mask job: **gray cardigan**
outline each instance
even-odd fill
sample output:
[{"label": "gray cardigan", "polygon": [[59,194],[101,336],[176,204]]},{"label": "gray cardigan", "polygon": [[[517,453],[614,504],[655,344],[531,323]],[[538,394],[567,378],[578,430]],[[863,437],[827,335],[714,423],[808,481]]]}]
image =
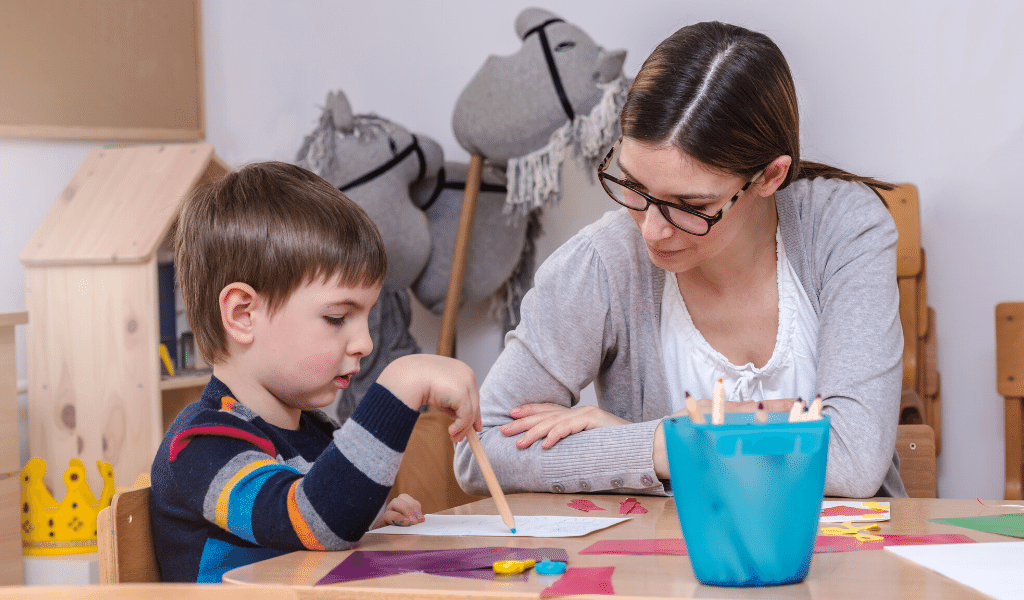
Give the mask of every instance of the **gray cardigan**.
[{"label": "gray cardigan", "polygon": [[[665,494],[653,467],[653,432],[661,419],[671,413],[660,342],[660,313],[665,272],[651,263],[638,228],[625,209],[619,209],[587,226],[550,256],[536,273],[535,284],[522,301],[520,325],[506,336],[505,347],[482,384],[480,400],[484,431],[480,438],[505,493],[548,491],[560,493],[599,492]],[[899,476],[895,442],[901,391],[903,336],[898,310],[895,223],[878,197],[864,185],[829,179],[799,180],[776,193],[776,206],[787,255],[819,318],[817,383],[831,427],[825,495],[856,497],[907,495]],[[545,451],[538,442],[521,450],[497,428],[510,421],[509,410],[524,403],[553,402],[572,407],[578,403],[581,390],[594,381],[599,407],[631,423],[572,434]],[[454,469],[461,486],[469,493],[487,495],[487,487],[465,440],[456,446]]]}]

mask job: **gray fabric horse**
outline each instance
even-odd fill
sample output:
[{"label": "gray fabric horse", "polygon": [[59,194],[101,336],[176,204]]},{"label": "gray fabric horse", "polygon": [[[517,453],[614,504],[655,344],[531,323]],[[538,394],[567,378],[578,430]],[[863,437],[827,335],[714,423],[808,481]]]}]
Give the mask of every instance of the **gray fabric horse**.
[{"label": "gray fabric horse", "polygon": [[458,143],[471,154],[483,156],[491,164],[507,164],[509,210],[525,212],[557,202],[561,195],[561,165],[570,151],[591,172],[618,135],[618,118],[630,81],[621,73],[626,54],[624,50],[608,51],[595,43],[583,30],[540,8],[528,8],[518,15],[514,29],[524,44],[519,51],[509,56],[490,56],[458,97],[453,116],[453,128]]},{"label": "gray fabric horse", "polygon": [[304,141],[296,157],[296,164],[319,174],[361,206],[376,223],[383,237],[388,258],[388,272],[378,301],[369,315],[370,334],[374,344],[372,353],[361,360],[359,373],[336,399],[335,412],[340,421],[346,420],[368,388],[388,363],[401,356],[421,352],[418,344],[409,332],[411,309],[408,288],[424,269],[430,258],[431,236],[425,213],[413,203],[410,193],[412,185],[438,173],[443,163],[443,151],[437,142],[426,136],[414,134],[387,119],[371,114],[353,114],[345,95],[339,91],[329,95],[318,126]]}]

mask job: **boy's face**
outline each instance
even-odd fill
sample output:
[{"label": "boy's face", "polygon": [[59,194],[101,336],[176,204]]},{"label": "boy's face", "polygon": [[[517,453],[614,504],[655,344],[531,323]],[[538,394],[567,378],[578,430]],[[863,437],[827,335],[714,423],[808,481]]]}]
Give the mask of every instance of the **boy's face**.
[{"label": "boy's face", "polygon": [[293,409],[306,410],[325,407],[332,403],[338,390],[348,387],[351,377],[359,371],[359,360],[374,348],[368,330],[368,315],[380,292],[380,286],[351,287],[333,278],[325,282],[319,280],[302,285],[293,292],[282,307],[268,319],[261,320],[254,331],[255,375],[261,386],[281,403]]}]

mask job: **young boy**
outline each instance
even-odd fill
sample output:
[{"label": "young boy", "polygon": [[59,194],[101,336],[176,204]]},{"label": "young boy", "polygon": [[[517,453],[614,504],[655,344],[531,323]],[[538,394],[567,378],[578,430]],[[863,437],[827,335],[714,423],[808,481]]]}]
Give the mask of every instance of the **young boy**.
[{"label": "young boy", "polygon": [[[200,400],[186,407],[169,428],[152,466],[151,514],[154,542],[163,581],[218,582],[226,570],[298,549],[345,550],[370,528],[386,500],[421,405],[440,407],[456,418],[449,431],[454,442],[481,428],[476,380],[471,369],[459,361],[429,354],[400,357],[385,369],[341,429],[321,412],[359,369],[359,359],[373,349],[366,322],[386,272],[386,257],[380,233],[363,210],[320,177],[290,164],[270,162],[251,165],[199,189],[181,208],[174,237],[178,279],[199,351],[213,366],[213,375]],[[423,520],[418,502],[404,494],[390,503],[377,522],[409,525]]]}]

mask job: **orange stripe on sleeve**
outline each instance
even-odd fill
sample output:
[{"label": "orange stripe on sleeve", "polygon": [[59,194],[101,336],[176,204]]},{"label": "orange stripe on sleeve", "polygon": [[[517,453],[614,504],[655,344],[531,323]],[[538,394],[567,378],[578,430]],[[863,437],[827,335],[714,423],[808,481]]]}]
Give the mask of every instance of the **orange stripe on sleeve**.
[{"label": "orange stripe on sleeve", "polygon": [[316,550],[323,551],[327,549],[318,541],[299,509],[296,498],[296,492],[297,486],[300,480],[296,480],[289,489],[288,496],[288,512],[291,523],[296,534],[305,547],[311,550]]},{"label": "orange stripe on sleeve", "polygon": [[246,465],[235,474],[222,489],[217,501],[215,516],[217,524],[224,530],[229,531],[227,521],[229,502],[231,493],[235,485],[244,477],[253,471],[265,465],[275,465],[280,464],[273,460],[264,460],[250,463]]}]

